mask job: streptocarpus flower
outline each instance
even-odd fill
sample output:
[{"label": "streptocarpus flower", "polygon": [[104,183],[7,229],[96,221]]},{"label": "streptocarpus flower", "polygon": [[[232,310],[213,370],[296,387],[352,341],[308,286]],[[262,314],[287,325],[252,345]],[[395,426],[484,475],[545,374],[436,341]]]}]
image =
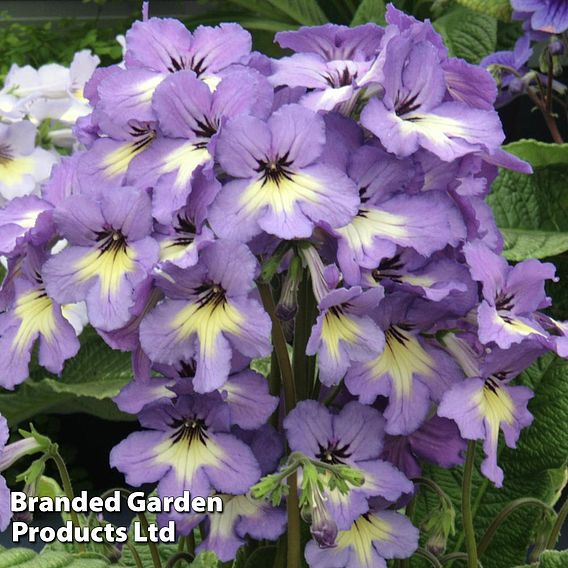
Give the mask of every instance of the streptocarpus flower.
[{"label": "streptocarpus flower", "polygon": [[420,460],[425,460],[447,469],[463,463],[464,459],[463,455],[467,446],[459,434],[459,430],[454,422],[434,415],[417,430],[408,436],[386,436],[384,449],[380,457],[394,465],[410,479],[419,477],[422,472]]},{"label": "streptocarpus flower", "polygon": [[62,303],[86,300],[90,321],[94,326],[107,331],[116,329],[127,323],[130,318],[130,308],[134,305],[136,288],[142,283],[158,259],[158,245],[149,235],[152,229],[152,220],[150,210],[150,199],[146,193],[125,187],[119,188],[112,187],[103,189],[100,199],[83,195],[71,195],[54,210],[54,219],[62,236],[69,241],[69,246],[49,260],[43,268],[47,291]]},{"label": "streptocarpus flower", "polygon": [[[275,540],[285,531],[287,518],[284,508],[271,506],[268,502],[257,500],[248,495],[238,495],[220,494],[224,507],[222,513],[198,514],[190,515],[177,521],[176,528],[184,535],[198,522],[203,522],[204,538],[196,549],[197,553],[207,550],[213,551],[219,559],[225,562],[234,559],[239,549],[246,543],[246,536],[259,540]],[[246,439],[243,432],[237,432],[238,437],[249,444],[260,466],[263,475],[274,470],[283,450],[282,443],[278,434],[270,426],[267,425],[253,432],[247,432]]]},{"label": "streptocarpus flower", "polygon": [[486,458],[481,465],[481,472],[500,488],[503,482],[503,472],[497,463],[497,454],[499,431],[503,432],[507,446],[514,448],[522,429],[532,423],[533,418],[527,407],[528,402],[533,396],[533,392],[526,386],[511,386],[509,382],[542,353],[542,349],[530,350],[517,345],[505,351],[497,349],[473,365],[468,378],[453,387],[445,393],[437,411],[439,416],[452,419],[457,423],[463,438],[473,440],[483,440],[483,446]]},{"label": "streptocarpus flower", "polygon": [[12,389],[28,377],[28,369],[34,344],[39,340],[39,363],[53,373],[61,373],[65,359],[75,356],[79,349],[79,343],[74,328],[65,318],[62,312],[62,306],[54,300],[46,291],[42,276],[42,272],[45,267],[45,254],[40,250],[28,247],[25,258],[18,273],[14,278],[14,300],[0,316],[0,363],[6,371],[2,373],[0,382],[4,388]]},{"label": "streptocarpus flower", "polygon": [[320,380],[327,385],[336,384],[341,380],[352,362],[370,360],[381,352],[384,346],[384,333],[367,314],[378,305],[383,296],[383,289],[377,288],[364,291],[356,286],[349,289],[342,288],[330,291],[319,303],[320,314],[312,330],[306,349],[308,355],[318,354],[318,363],[320,371]]},{"label": "streptocarpus flower", "polygon": [[465,236],[465,228],[460,213],[445,192],[431,191],[417,194],[409,191],[416,173],[412,162],[395,159],[376,146],[365,145],[352,154],[349,175],[357,182],[361,203],[356,215],[346,224],[332,231],[338,240],[337,261],[349,284],[359,284],[361,268],[373,269],[384,259],[395,255],[397,246],[410,247],[423,256],[428,256],[448,245],[457,245]]},{"label": "streptocarpus flower", "polygon": [[223,170],[233,178],[223,188],[211,209],[210,222],[214,231],[223,238],[234,238],[244,242],[263,231],[284,239],[303,238],[310,237],[316,224],[325,220],[333,228],[347,223],[356,212],[359,201],[354,183],[342,171],[319,161],[325,142],[325,124],[321,116],[299,105],[284,105],[265,122],[250,116],[238,117],[229,122],[218,137],[216,156]]},{"label": "streptocarpus flower", "polygon": [[0,211],[0,254],[11,255],[18,251],[24,243],[30,242],[36,244],[41,244],[48,239],[54,229],[49,212],[53,209],[51,203],[32,195],[12,199]]},{"label": "streptocarpus flower", "polygon": [[477,311],[480,341],[485,344],[495,342],[499,347],[506,349],[525,340],[546,337],[547,334],[533,315],[536,311],[550,305],[550,299],[545,295],[544,284],[546,280],[555,278],[555,267],[549,263],[542,263],[533,259],[523,261],[513,267],[509,266],[506,260],[493,252],[485,245],[478,242],[465,244],[464,251],[473,279],[482,284],[482,300]]},{"label": "streptocarpus flower", "polygon": [[313,540],[308,543],[305,550],[305,556],[310,568],[387,568],[386,560],[394,558],[406,558],[412,555],[418,545],[419,532],[406,517],[393,511],[377,510],[362,514],[347,530],[339,531],[335,548],[320,548]]},{"label": "streptocarpus flower", "polygon": [[384,87],[384,97],[380,100],[375,97],[370,100],[361,115],[361,123],[377,136],[388,151],[400,156],[409,156],[422,147],[448,162],[466,154],[498,147],[504,138],[499,118],[495,111],[478,109],[460,102],[444,102],[447,87],[437,47],[428,41],[417,41],[405,34],[390,40],[385,49],[385,61],[379,82]]},{"label": "streptocarpus flower", "polygon": [[144,483],[158,482],[159,496],[181,496],[186,489],[194,496],[208,496],[213,490],[231,494],[243,494],[259,479],[261,472],[259,466],[249,446],[230,433],[230,412],[218,393],[204,395],[182,395],[173,401],[162,401],[148,407],[139,414],[140,423],[146,430],[133,433],[111,451],[110,463],[126,475],[127,482],[131,485],[138,486]]},{"label": "streptocarpus flower", "polygon": [[511,4],[514,10],[513,17],[517,19],[521,19],[526,21],[531,30],[544,32],[552,34],[560,34],[568,29],[568,5],[562,0],[511,0]]},{"label": "streptocarpus flower", "polygon": [[269,114],[272,104],[273,92],[265,78],[254,70],[240,69],[224,76],[213,93],[192,71],[181,71],[170,76],[157,88],[152,100],[152,107],[159,122],[159,130],[163,135],[156,138],[148,149],[133,159],[126,178],[127,183],[141,188],[153,187],[153,214],[158,221],[167,223],[171,220],[172,212],[182,206],[191,190],[195,173],[213,166],[211,153],[214,149],[214,141],[224,122],[238,115],[248,114],[265,118]]},{"label": "streptocarpus flower", "polygon": [[380,496],[393,503],[403,493],[412,491],[412,484],[392,465],[379,459],[383,444],[384,422],[377,410],[354,402],[348,403],[336,416],[316,401],[301,401],[284,421],[284,425],[291,450],[301,452],[309,457],[331,464],[344,464],[362,471],[366,481],[361,487],[351,488],[348,494],[344,495],[337,490],[326,491],[327,506],[340,530],[347,530],[358,516],[368,512],[368,498]]},{"label": "streptocarpus flower", "polygon": [[533,395],[532,390],[522,386],[507,386],[489,377],[485,379],[479,378],[471,378],[456,386],[444,396],[438,410],[438,415],[456,420],[462,436],[467,439],[482,439],[486,458],[481,466],[481,471],[500,488],[503,482],[503,473],[497,464],[497,449],[499,430],[503,431],[508,446],[515,447],[521,429],[531,424],[532,416],[527,409],[527,403]]},{"label": "streptocarpus flower", "polygon": [[271,327],[269,318],[257,300],[251,296],[257,264],[256,260],[246,246],[223,241],[217,241],[204,249],[197,265],[185,271],[174,266],[164,269],[164,275],[158,283],[168,297],[145,317],[140,328],[141,346],[153,361],[171,364],[194,357],[197,364],[196,373],[193,384],[197,392],[209,392],[223,385],[229,375],[232,348],[248,357],[262,357],[270,352],[269,334]]},{"label": "streptocarpus flower", "polygon": [[388,397],[388,404],[384,413],[386,420],[386,433],[393,435],[407,435],[419,428],[426,418],[432,401],[439,401],[443,393],[453,382],[462,379],[462,374],[456,363],[434,341],[420,336],[420,327],[416,327],[409,297],[392,294],[388,299],[382,300],[375,317],[381,328],[385,330],[386,345],[382,353],[370,361],[355,364],[348,370],[345,381],[346,386],[351,393],[359,397],[360,402],[370,404],[380,395]]}]

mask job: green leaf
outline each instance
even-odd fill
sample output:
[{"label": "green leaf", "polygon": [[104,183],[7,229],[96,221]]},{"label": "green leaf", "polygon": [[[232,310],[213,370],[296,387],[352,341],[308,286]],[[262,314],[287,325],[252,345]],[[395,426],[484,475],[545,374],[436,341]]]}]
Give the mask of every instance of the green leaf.
[{"label": "green leaf", "polygon": [[538,568],[566,568],[568,565],[568,551],[545,551],[539,559]]},{"label": "green leaf", "polygon": [[13,548],[4,550],[0,552],[0,568],[105,568],[109,566],[108,562],[98,558],[79,557],[65,552],[48,550],[39,554],[30,549],[24,548]]},{"label": "green leaf", "polygon": [[545,551],[540,557],[538,563],[532,564],[530,565],[518,566],[515,568],[566,568],[568,565],[568,551]]},{"label": "green leaf", "polygon": [[296,22],[301,25],[319,25],[327,22],[327,18],[316,0],[267,0],[266,3],[276,8],[287,15]]},{"label": "green leaf", "polygon": [[[479,473],[482,451],[479,443],[473,489],[473,510],[476,535],[478,541],[495,517],[509,502],[521,497],[534,497],[550,505],[557,501],[563,484],[568,452],[568,430],[564,427],[568,420],[568,362],[549,354],[530,367],[521,377],[521,382],[534,389],[536,395],[529,403],[529,409],[535,418],[533,424],[522,432],[517,449],[501,448],[498,461],[505,473],[504,488],[498,489]],[[527,550],[534,540],[534,532],[542,518],[539,510],[534,507],[524,507],[516,510],[498,530],[490,546],[480,560],[484,566],[495,568],[508,568],[525,563]],[[456,508],[456,536],[449,543],[448,552],[464,550],[462,531],[461,508],[461,490],[462,472],[461,468],[446,470],[432,466],[426,466],[423,475],[432,479],[450,496]],[[418,495],[415,522],[420,524],[437,505],[436,497],[424,490]]]},{"label": "green leaf", "polygon": [[529,162],[533,167],[541,167],[550,165],[568,163],[568,144],[552,144],[530,139],[523,139],[504,146],[504,149],[520,158]]},{"label": "green leaf", "polygon": [[61,377],[50,374],[38,366],[33,367],[29,378],[13,392],[0,394],[0,411],[12,425],[31,418],[37,414],[49,413],[69,413],[84,412],[111,420],[131,420],[135,417],[120,412],[111,400],[132,377],[131,363],[129,354],[113,350],[105,344],[92,328],[86,328],[81,336],[81,348],[77,356],[67,361]]},{"label": "green leaf", "polygon": [[12,568],[17,566],[35,557],[37,555],[33,550],[24,548],[11,548],[0,552],[0,568]]},{"label": "green leaf", "polygon": [[493,210],[498,225],[505,239],[505,255],[509,260],[518,261],[527,258],[543,258],[559,254],[568,250],[568,165],[568,144],[560,145],[550,144],[529,140],[524,140],[505,146],[506,150],[531,163],[535,172],[530,176],[506,170],[502,170],[494,183],[487,200]]},{"label": "green leaf", "polygon": [[458,6],[436,20],[433,25],[443,37],[451,55],[462,58],[471,63],[477,64],[484,57],[495,51],[497,40],[497,21],[494,17],[475,12]]},{"label": "green leaf", "polygon": [[510,20],[511,14],[511,8],[509,0],[456,0],[456,2],[472,10],[506,21]]},{"label": "green leaf", "polygon": [[273,566],[277,551],[277,547],[273,545],[271,546],[264,546],[257,549],[252,553],[245,563],[244,568],[264,568],[268,566]]},{"label": "green leaf", "polygon": [[367,23],[368,22],[373,22],[381,25],[385,25],[385,11],[386,9],[384,0],[362,0],[357,9],[350,26],[355,26]]},{"label": "green leaf", "polygon": [[209,551],[204,551],[197,555],[194,561],[191,563],[190,568],[215,568],[219,565],[219,561],[217,557],[213,552]]}]

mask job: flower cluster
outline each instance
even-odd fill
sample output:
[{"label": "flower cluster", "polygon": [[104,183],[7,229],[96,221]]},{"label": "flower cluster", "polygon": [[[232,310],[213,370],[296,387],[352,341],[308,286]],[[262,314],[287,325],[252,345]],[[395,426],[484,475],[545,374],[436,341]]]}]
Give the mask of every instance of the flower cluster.
[{"label": "flower cluster", "polygon": [[[182,535],[203,523],[202,549],[213,550],[223,562],[233,558],[246,537],[276,540],[286,528],[286,516],[278,501],[255,500],[249,491],[264,475],[285,475],[284,444],[298,457],[302,510],[314,536],[304,552],[310,567],[380,567],[389,559],[410,556],[417,547],[418,533],[407,518],[396,512],[414,490],[410,479],[420,474],[419,458],[447,467],[462,463],[465,440],[483,440],[483,473],[499,487],[504,479],[496,458],[500,431],[510,447],[532,419],[527,407],[532,391],[510,382],[546,349],[567,355],[566,326],[539,311],[550,305],[543,285],[554,278],[554,266],[529,259],[511,267],[501,255],[503,242],[485,198],[500,166],[528,173],[531,167],[500,149],[504,136],[493,105],[498,92],[488,71],[450,56],[431,24],[420,22],[388,6],[386,28],[371,24],[350,28],[331,24],[276,34],[276,42],[293,53],[276,60],[251,51],[251,35],[235,23],[189,31],[177,20],[151,18],[136,22],[126,35],[124,64],[97,69],[84,91],[94,110],[78,122],[75,134],[87,149],[61,161],[39,197],[13,201],[0,212],[0,249],[10,260],[1,294],[0,361],[2,386],[10,388],[26,379],[33,346],[39,341],[39,363],[57,374],[80,347],[75,331],[63,314],[68,303],[86,302],[89,321],[110,347],[132,353],[134,379],[115,400],[122,410],[138,415],[142,427],[112,450],[111,464],[125,474],[128,484],[156,483],[159,495],[221,495],[227,507],[222,516],[172,514]],[[251,368],[252,360],[269,356],[275,344],[271,382]],[[293,345],[295,380],[291,373],[287,343]]]}]

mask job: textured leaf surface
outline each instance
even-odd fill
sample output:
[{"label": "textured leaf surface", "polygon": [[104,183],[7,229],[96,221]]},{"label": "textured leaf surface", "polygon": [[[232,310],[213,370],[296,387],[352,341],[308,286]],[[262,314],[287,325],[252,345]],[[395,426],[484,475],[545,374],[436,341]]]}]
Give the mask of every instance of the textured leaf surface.
[{"label": "textured leaf surface", "polygon": [[369,22],[373,22],[381,25],[385,25],[385,10],[386,8],[384,0],[362,0],[355,13],[351,25],[354,26],[364,24]]},{"label": "textured leaf surface", "polygon": [[[534,497],[552,505],[558,498],[563,481],[568,454],[568,431],[565,426],[568,422],[568,362],[548,354],[532,366],[522,376],[522,382],[535,390],[535,397],[529,402],[529,408],[534,416],[533,425],[523,431],[516,450],[502,447],[498,461],[506,473],[503,489],[498,489],[478,473],[481,460],[481,448],[478,448],[477,463],[473,489],[473,511],[477,540],[481,537],[494,518],[510,501],[522,497]],[[493,568],[508,568],[521,565],[525,562],[527,550],[533,540],[533,533],[541,518],[539,511],[533,507],[525,507],[515,511],[499,529],[487,551],[481,559],[483,565]],[[461,468],[446,470],[430,466],[424,472],[424,476],[433,478],[453,500],[457,513],[456,535],[461,535],[461,490],[462,472]],[[417,523],[437,504],[436,498],[426,491],[421,491],[417,503]],[[448,551],[464,550],[462,537],[458,536],[449,543]]]},{"label": "textured leaf surface", "polygon": [[324,13],[316,0],[267,0],[266,4],[269,4],[286,14],[296,22],[302,25],[316,25],[326,23],[327,19]]},{"label": "textured leaf surface", "polygon": [[545,551],[541,556],[538,563],[515,567],[518,568],[566,568],[568,565],[568,551]]},{"label": "textured leaf surface", "polygon": [[443,37],[451,55],[462,58],[472,63],[478,63],[484,57],[495,51],[497,40],[497,20],[493,17],[464,8],[458,6],[434,22],[434,26]]},{"label": "textured leaf surface", "polygon": [[530,162],[535,172],[531,176],[502,169],[487,200],[494,212],[497,223],[505,238],[505,255],[509,260],[518,261],[527,258],[543,258],[562,253],[568,249],[568,145],[556,145],[526,140],[505,146],[508,151]]},{"label": "textured leaf surface", "polygon": [[4,415],[10,423],[14,425],[35,415],[48,412],[59,413],[85,412],[93,415],[112,420],[132,420],[130,416],[119,412],[111,398],[117,395],[121,387],[131,379],[132,373],[129,354],[111,350],[92,328],[87,328],[81,336],[81,348],[77,356],[67,362],[61,377],[50,374],[38,366],[33,369],[29,378],[14,391],[0,393],[0,413]]},{"label": "textured leaf surface", "polygon": [[65,552],[47,551],[39,554],[30,549],[24,548],[15,548],[0,551],[0,568],[104,568],[110,565],[107,562],[101,559],[78,557]]},{"label": "textured leaf surface", "polygon": [[457,3],[468,8],[505,21],[510,19],[511,13],[511,8],[509,0],[456,0]]}]

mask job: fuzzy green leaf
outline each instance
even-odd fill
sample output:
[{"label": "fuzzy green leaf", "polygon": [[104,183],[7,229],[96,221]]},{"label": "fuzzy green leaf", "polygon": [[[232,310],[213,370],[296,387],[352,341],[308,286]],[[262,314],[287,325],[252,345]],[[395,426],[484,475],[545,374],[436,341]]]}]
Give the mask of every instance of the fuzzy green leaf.
[{"label": "fuzzy green leaf", "polygon": [[456,0],[457,3],[470,9],[505,21],[509,20],[511,16],[511,8],[509,0]]},{"label": "fuzzy green leaf", "polygon": [[119,412],[115,404],[111,400],[132,377],[130,357],[127,353],[111,350],[92,328],[86,328],[81,337],[81,348],[77,356],[67,361],[61,377],[50,374],[38,366],[34,366],[28,379],[13,392],[0,393],[0,412],[13,425],[39,414],[48,413],[65,413],[84,412],[111,420],[132,420],[130,416]]},{"label": "fuzzy green leaf", "polygon": [[505,146],[506,150],[531,163],[535,172],[531,176],[502,169],[487,200],[494,212],[497,223],[505,239],[505,255],[509,260],[518,261],[527,258],[543,258],[559,254],[568,250],[568,162],[568,144],[563,145],[549,144],[528,140],[524,140]]},{"label": "fuzzy green leaf", "polygon": [[462,58],[471,63],[479,63],[482,58],[495,51],[497,40],[497,21],[494,17],[486,15],[458,6],[436,20],[433,25],[443,37],[451,55]]},{"label": "fuzzy green leaf", "polygon": [[48,550],[39,554],[30,549],[24,548],[13,548],[4,550],[0,552],[0,568],[105,568],[109,566],[109,563],[99,558],[94,558],[80,557],[61,551],[56,551]]},{"label": "fuzzy green leaf", "polygon": [[[517,449],[501,448],[498,461],[505,473],[504,488],[498,489],[479,473],[482,451],[479,444],[473,486],[473,508],[476,536],[478,541],[498,513],[510,502],[520,497],[534,497],[550,505],[556,502],[564,482],[564,474],[568,456],[568,430],[564,427],[568,420],[568,362],[548,354],[522,374],[521,382],[534,389],[535,395],[528,405],[534,417],[534,423],[522,432]],[[540,511],[532,506],[517,509],[498,530],[491,544],[481,559],[482,565],[494,568],[508,568],[522,564],[526,558],[526,553],[534,538],[534,532],[542,518]],[[450,542],[448,548],[450,552],[464,550],[462,530],[461,507],[462,468],[447,470],[428,465],[423,476],[432,478],[451,498],[457,511],[456,526],[456,536]],[[436,497],[425,491],[421,491],[417,500],[417,514],[414,520],[420,524],[437,505]]]},{"label": "fuzzy green leaf", "polygon": [[545,551],[540,557],[538,563],[529,565],[519,566],[515,568],[566,568],[568,565],[568,551]]},{"label": "fuzzy green leaf", "polygon": [[385,11],[386,9],[384,0],[362,0],[357,9],[350,25],[355,26],[371,22],[381,25],[385,25]]},{"label": "fuzzy green leaf", "polygon": [[267,0],[267,3],[285,14],[300,25],[319,25],[327,22],[327,17],[316,0]]}]

